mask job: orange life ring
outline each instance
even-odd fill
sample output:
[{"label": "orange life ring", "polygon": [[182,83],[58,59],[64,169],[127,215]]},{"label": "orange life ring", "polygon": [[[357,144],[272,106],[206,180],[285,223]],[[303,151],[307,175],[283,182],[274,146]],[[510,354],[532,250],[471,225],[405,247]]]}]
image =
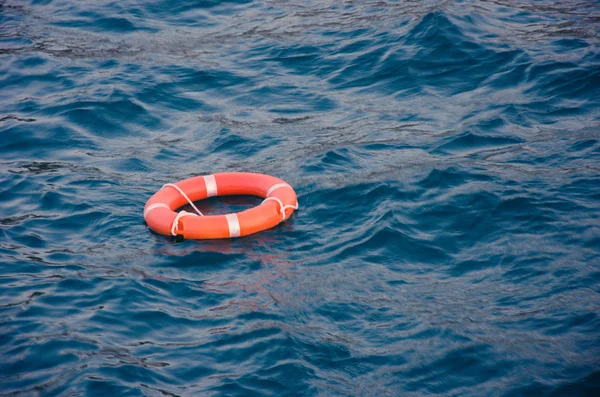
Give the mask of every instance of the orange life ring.
[{"label": "orange life ring", "polygon": [[[186,239],[214,239],[246,236],[273,227],[289,218],[298,205],[296,193],[291,186],[282,180],[271,176],[253,173],[237,173],[218,173],[213,175],[193,177],[173,184],[166,184],[148,200],[144,208],[144,218],[149,227],[156,232],[165,235],[182,236]],[[255,195],[266,199],[259,205],[241,212],[222,215],[204,216],[192,203],[209,197],[226,195]],[[184,211],[174,212],[187,203],[191,204],[198,214]]]}]

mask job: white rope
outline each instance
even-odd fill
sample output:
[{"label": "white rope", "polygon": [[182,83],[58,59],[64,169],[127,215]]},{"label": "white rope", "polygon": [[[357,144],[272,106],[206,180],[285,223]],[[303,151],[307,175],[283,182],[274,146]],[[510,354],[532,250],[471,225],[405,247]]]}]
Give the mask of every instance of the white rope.
[{"label": "white rope", "polygon": [[178,213],[173,222],[171,230],[171,234],[174,236],[177,236],[179,219],[185,216],[197,216],[196,214],[187,212],[183,210]]},{"label": "white rope", "polygon": [[[166,184],[161,187],[161,190],[166,187],[172,187],[176,189],[187,201],[191,205],[198,215],[203,216],[203,215],[181,188],[174,184]],[[184,216],[192,215],[195,216],[197,215],[183,210],[178,213],[173,222],[171,229],[171,233],[173,236],[177,236],[178,226],[179,219]],[[151,209],[149,207],[148,211]]]},{"label": "white rope", "polygon": [[285,211],[290,208],[297,210],[299,207],[297,201],[295,206],[293,205],[283,205],[282,201],[278,198],[274,197],[268,197],[260,204],[262,204],[268,201],[276,201],[280,206],[280,210],[282,217],[281,221],[284,221],[286,216]]},{"label": "white rope", "polygon": [[[197,213],[198,215],[203,216],[203,215],[193,203],[189,198],[182,190],[181,188],[174,184],[166,184],[161,187],[161,190],[166,187],[172,187],[176,189],[188,202],[193,208]],[[182,211],[181,210],[180,215]]]}]

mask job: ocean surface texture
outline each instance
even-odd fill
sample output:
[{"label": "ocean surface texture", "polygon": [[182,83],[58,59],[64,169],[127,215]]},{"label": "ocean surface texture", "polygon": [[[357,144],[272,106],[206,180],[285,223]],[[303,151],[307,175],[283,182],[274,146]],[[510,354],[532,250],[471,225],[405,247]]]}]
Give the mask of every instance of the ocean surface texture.
[{"label": "ocean surface texture", "polygon": [[[45,396],[600,396],[600,2],[581,0],[352,1],[72,0],[0,0],[0,396]],[[300,210],[283,225],[249,237],[223,241],[181,241],[150,232],[141,213],[146,200],[164,184],[194,176],[226,171],[248,171],[274,175],[289,182],[298,192]],[[201,201],[200,209],[212,214],[243,210],[261,202],[257,197],[231,197]]]}]

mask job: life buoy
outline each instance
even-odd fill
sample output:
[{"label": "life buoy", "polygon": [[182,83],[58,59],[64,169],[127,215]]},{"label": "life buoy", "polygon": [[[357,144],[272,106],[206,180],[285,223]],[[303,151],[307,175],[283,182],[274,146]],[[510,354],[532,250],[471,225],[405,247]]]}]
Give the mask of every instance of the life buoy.
[{"label": "life buoy", "polygon": [[[289,218],[298,205],[296,193],[291,186],[282,180],[271,176],[253,173],[237,173],[233,172],[194,177],[172,184],[166,184],[148,200],[144,208],[144,218],[149,227],[156,232],[164,235],[181,236],[186,239],[215,239],[245,236],[273,227]],[[237,213],[205,216],[192,203],[209,197],[227,195],[254,195],[265,199],[260,205]],[[196,213],[175,210],[189,203],[193,207]]]}]

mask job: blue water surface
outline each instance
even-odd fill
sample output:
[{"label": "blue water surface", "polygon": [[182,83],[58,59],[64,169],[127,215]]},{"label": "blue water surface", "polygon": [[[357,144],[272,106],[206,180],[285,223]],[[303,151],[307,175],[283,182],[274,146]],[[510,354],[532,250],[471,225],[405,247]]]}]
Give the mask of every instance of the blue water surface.
[{"label": "blue water surface", "polygon": [[[595,1],[453,1],[124,0],[118,1],[5,0],[0,2],[0,390],[2,396],[287,396],[432,396],[567,396],[600,395],[600,4]],[[226,241],[179,241],[152,233],[143,222],[142,209],[147,199],[165,183],[222,171],[249,171],[275,175],[295,186],[301,209],[286,223],[257,235]],[[259,201],[241,198],[201,202],[201,209],[214,213],[244,209]]]}]

